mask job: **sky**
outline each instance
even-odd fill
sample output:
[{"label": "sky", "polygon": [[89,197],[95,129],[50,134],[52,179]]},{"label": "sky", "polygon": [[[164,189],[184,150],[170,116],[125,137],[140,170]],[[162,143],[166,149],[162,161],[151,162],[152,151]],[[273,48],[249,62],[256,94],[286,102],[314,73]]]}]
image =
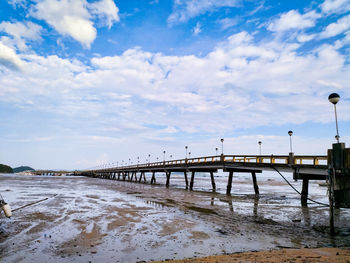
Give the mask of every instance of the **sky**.
[{"label": "sky", "polygon": [[[218,147],[218,154],[258,154],[258,141],[262,142],[262,154],[287,154],[290,150],[288,131],[293,130],[292,143],[293,153],[304,155],[313,154],[326,155],[336,136],[334,108],[327,98],[330,93],[337,92],[341,98],[337,106],[340,140],[350,145],[350,0],[303,1],[249,0],[114,0],[3,0],[0,6],[0,162],[12,166],[28,165],[36,169],[87,169],[109,165],[141,162],[162,160],[164,150],[166,159],[183,159],[186,145],[192,157],[215,155]],[[221,137],[224,141],[222,150]]]}]

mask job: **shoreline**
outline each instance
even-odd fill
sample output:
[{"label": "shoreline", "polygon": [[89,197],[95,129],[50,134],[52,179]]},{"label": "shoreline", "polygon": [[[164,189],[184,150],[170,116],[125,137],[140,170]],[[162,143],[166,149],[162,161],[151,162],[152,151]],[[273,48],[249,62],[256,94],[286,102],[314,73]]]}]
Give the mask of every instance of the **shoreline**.
[{"label": "shoreline", "polygon": [[221,263],[230,262],[257,262],[264,263],[287,262],[293,262],[298,263],[305,262],[312,263],[341,262],[350,262],[350,247],[335,248],[323,247],[318,248],[312,248],[290,249],[267,250],[259,251],[241,252],[230,254],[211,256],[199,258],[191,258],[175,260],[151,261],[148,263],[160,263],[164,262],[179,263],[210,263],[223,262]]}]

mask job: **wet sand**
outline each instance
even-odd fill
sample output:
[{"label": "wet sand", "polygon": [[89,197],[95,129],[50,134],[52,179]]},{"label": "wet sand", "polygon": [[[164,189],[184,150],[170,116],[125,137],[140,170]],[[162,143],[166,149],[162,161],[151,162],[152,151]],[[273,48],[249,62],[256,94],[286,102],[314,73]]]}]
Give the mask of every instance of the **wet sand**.
[{"label": "wet sand", "polygon": [[306,262],[311,263],[330,263],[328,262],[346,263],[350,262],[350,248],[325,248],[307,249],[303,249],[288,249],[274,250],[255,252],[249,252],[239,253],[228,255],[214,256],[204,257],[206,258],[192,259],[176,260],[168,261],[166,262],[179,263],[214,263],[218,262],[225,263],[231,263],[238,262],[242,263],[253,262],[266,263],[285,262],[302,263]]},{"label": "wet sand", "polygon": [[[276,179],[258,178],[261,193],[260,198],[255,198],[250,181],[238,176],[234,180],[232,196],[216,193],[184,190],[175,176],[171,182],[174,187],[168,189],[161,185],[152,185],[79,177],[37,177],[13,176],[0,176],[0,191],[15,211],[11,219],[5,219],[1,214],[0,221],[0,258],[2,262],[134,262],[194,258],[248,251],[257,251],[286,248],[350,247],[350,210],[342,209],[336,210],[336,236],[332,237],[328,234],[328,208],[320,206],[311,205],[307,208],[301,208],[299,197],[280,181]],[[196,183],[197,190],[207,189],[208,178],[198,176]],[[313,198],[323,199],[324,192],[315,183],[310,189],[316,189]],[[218,189],[223,188],[218,177]],[[161,184],[161,177],[156,181]]]}]

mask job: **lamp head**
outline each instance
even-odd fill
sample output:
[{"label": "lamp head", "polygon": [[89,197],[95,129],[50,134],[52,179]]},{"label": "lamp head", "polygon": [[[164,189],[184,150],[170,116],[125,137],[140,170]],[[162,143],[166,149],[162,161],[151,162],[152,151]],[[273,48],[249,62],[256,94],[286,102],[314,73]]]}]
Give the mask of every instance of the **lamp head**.
[{"label": "lamp head", "polygon": [[293,135],[293,131],[289,130],[291,131],[288,131],[288,135],[291,136]]},{"label": "lamp head", "polygon": [[335,93],[333,93],[329,95],[328,99],[331,103],[335,105],[340,99],[340,98],[339,94]]},{"label": "lamp head", "polygon": [[223,142],[224,142],[224,141],[223,137],[220,141]]},{"label": "lamp head", "polygon": [[260,145],[263,143],[260,141],[257,143]]}]

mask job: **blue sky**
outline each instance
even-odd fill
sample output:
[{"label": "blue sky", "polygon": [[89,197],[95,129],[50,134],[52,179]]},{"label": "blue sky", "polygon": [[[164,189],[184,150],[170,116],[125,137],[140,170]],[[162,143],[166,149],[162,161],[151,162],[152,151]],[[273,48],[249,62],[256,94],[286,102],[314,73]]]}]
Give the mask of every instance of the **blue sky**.
[{"label": "blue sky", "polygon": [[289,150],[288,130],[293,130],[293,149],[296,154],[324,154],[334,141],[335,129],[333,106],[327,100],[329,93],[338,92],[342,100],[337,104],[341,141],[350,144],[350,2],[345,0],[304,1],[180,0],[117,1],[109,0],[87,1],[83,0],[7,0],[0,3],[0,145],[0,162],[13,166],[28,165],[38,169],[81,169],[129,160],[135,162],[138,155],[143,162],[151,153],[151,161],[162,157],[163,149],[174,158],[183,158],[187,144],[193,156],[213,155],[220,146],[219,138],[225,138],[225,154],[258,154],[258,140],[263,142],[261,151],[265,154],[287,154]]}]

